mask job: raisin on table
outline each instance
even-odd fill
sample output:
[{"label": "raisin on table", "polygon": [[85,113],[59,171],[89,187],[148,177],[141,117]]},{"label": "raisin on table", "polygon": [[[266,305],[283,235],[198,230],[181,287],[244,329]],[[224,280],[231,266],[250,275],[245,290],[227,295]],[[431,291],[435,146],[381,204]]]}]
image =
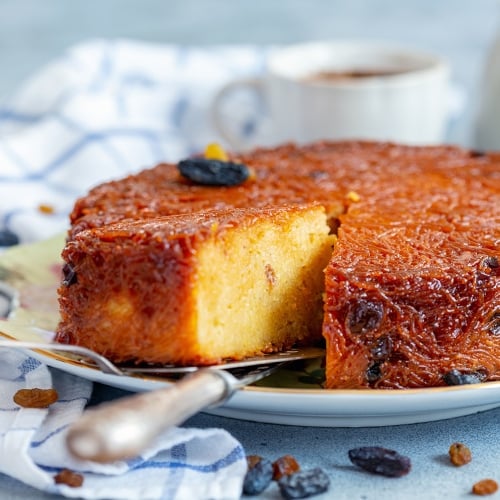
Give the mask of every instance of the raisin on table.
[{"label": "raisin on table", "polygon": [[449,455],[451,463],[456,466],[460,466],[464,465],[468,463],[472,460],[472,455],[470,450],[464,443],[455,442],[450,446],[449,451]]},{"label": "raisin on table", "polygon": [[362,447],[349,450],[348,454],[352,463],[369,472],[390,477],[400,477],[409,473],[411,466],[411,462],[409,458],[400,454],[396,451],[381,447],[375,446],[370,447]]},{"label": "raisin on table", "polygon": [[243,482],[243,494],[251,496],[252,495],[258,495],[268,487],[272,480],[273,474],[273,467],[271,461],[256,455],[247,456],[247,461],[248,469]]},{"label": "raisin on table", "polygon": [[278,481],[282,477],[288,475],[294,474],[300,470],[300,466],[294,457],[290,455],[284,455],[273,462],[273,480]]},{"label": "raisin on table", "polygon": [[58,400],[58,392],[54,389],[46,389],[35,388],[31,389],[21,389],[16,392],[13,398],[14,402],[20,406],[26,408],[46,408]]},{"label": "raisin on table", "polygon": [[495,494],[498,489],[498,483],[492,479],[488,478],[479,481],[474,484],[472,488],[472,493],[476,495],[480,495],[481,496]]},{"label": "raisin on table", "polygon": [[321,468],[318,467],[313,469],[301,471],[294,474],[284,476],[277,482],[282,496],[286,499],[295,499],[306,498],[326,492],[329,488],[330,484],[330,480],[328,476]]},{"label": "raisin on table", "polygon": [[18,236],[13,232],[7,229],[0,229],[0,247],[7,247],[17,245],[20,241]]},{"label": "raisin on table", "polygon": [[65,484],[71,487],[75,487],[76,488],[82,486],[84,480],[83,475],[80,474],[68,469],[64,469],[54,476],[54,482],[57,484]]}]

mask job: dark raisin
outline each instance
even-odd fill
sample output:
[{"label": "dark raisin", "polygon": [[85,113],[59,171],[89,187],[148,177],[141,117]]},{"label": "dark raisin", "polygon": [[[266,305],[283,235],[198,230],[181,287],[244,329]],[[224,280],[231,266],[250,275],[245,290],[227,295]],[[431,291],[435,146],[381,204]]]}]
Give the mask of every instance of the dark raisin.
[{"label": "dark raisin", "polygon": [[248,469],[243,482],[243,493],[246,495],[258,495],[268,487],[272,480],[273,474],[273,466],[270,460],[255,455],[247,456],[247,461]]},{"label": "dark raisin", "polygon": [[65,331],[58,331],[56,335],[55,341],[62,344],[73,344],[76,342],[71,332]]},{"label": "dark raisin", "polygon": [[481,261],[479,267],[476,272],[478,286],[484,286],[492,276],[500,276],[500,271],[499,262],[497,258],[493,256],[488,256]]},{"label": "dark raisin", "polygon": [[489,322],[488,325],[488,332],[493,335],[497,336],[500,335],[500,311],[495,311],[491,317]]},{"label": "dark raisin", "polygon": [[240,184],[246,181],[250,175],[250,171],[248,167],[243,164],[225,161],[203,158],[191,158],[179,162],[178,167],[181,175],[198,184],[216,186],[231,186]]},{"label": "dark raisin", "polygon": [[400,477],[409,473],[411,468],[411,462],[409,458],[401,455],[395,451],[381,447],[375,446],[371,447],[362,447],[349,450],[348,454],[352,463],[369,472],[382,475],[389,477]]},{"label": "dark raisin", "polygon": [[300,466],[294,457],[290,455],[284,455],[273,462],[273,480],[277,481],[284,476],[294,474],[300,470]]},{"label": "dark raisin", "polygon": [[382,304],[361,299],[356,302],[348,313],[347,324],[349,330],[355,334],[365,334],[377,328],[382,321],[383,315],[383,308]]},{"label": "dark raisin", "polygon": [[68,287],[76,283],[77,283],[77,275],[75,270],[74,269],[71,264],[65,263],[62,269],[63,277],[62,283],[64,286],[68,286]]},{"label": "dark raisin", "polygon": [[484,287],[488,282],[491,276],[488,274],[484,273],[480,271],[477,271],[476,274],[476,278],[477,286],[480,287]]},{"label": "dark raisin", "polygon": [[499,268],[500,265],[497,257],[491,256],[489,256],[484,259],[484,265],[489,268],[491,269],[495,269]]},{"label": "dark raisin", "polygon": [[392,352],[393,346],[393,342],[391,337],[387,335],[383,335],[374,341],[370,349],[370,353],[373,360],[378,361],[383,361],[389,358]]},{"label": "dark raisin", "polygon": [[307,175],[312,179],[316,181],[321,181],[329,179],[329,175],[328,172],[320,170],[314,170]]},{"label": "dark raisin", "polygon": [[485,157],[486,155],[486,153],[482,151],[476,150],[471,150],[469,154],[470,154],[470,157],[474,158]]},{"label": "dark raisin", "polygon": [[381,368],[380,363],[377,362],[370,365],[365,372],[366,380],[371,383],[376,381],[379,380],[382,375],[382,371]]},{"label": "dark raisin", "polygon": [[8,229],[1,229],[0,232],[0,247],[6,247],[13,246],[19,244],[20,241],[18,236],[13,232]]},{"label": "dark raisin", "polygon": [[330,484],[330,480],[328,476],[321,468],[318,467],[310,470],[301,471],[291,475],[284,476],[277,482],[282,496],[286,499],[306,498],[326,492],[329,488]]},{"label": "dark raisin", "polygon": [[446,384],[450,386],[472,384],[481,383],[485,379],[487,375],[483,371],[466,372],[462,372],[456,369],[452,369],[443,376],[443,379]]},{"label": "dark raisin", "polygon": [[13,296],[7,291],[0,289],[0,318],[7,318],[9,315],[11,311],[13,303]]}]

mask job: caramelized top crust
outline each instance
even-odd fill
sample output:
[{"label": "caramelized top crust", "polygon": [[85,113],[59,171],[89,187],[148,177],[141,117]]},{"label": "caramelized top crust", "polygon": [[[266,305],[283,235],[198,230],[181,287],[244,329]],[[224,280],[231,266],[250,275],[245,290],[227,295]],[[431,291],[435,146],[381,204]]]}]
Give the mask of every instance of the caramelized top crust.
[{"label": "caramelized top crust", "polygon": [[421,160],[417,154],[413,160],[419,164],[421,172],[379,181],[368,197],[370,186],[360,189],[360,199],[341,215],[337,243],[326,271],[326,290],[324,334],[328,345],[327,368],[327,387],[356,388],[362,387],[393,388],[424,387],[444,385],[443,376],[453,370],[463,373],[478,373],[490,380],[500,379],[500,339],[495,326],[500,313],[500,209],[500,165],[498,155],[479,155],[458,150],[437,155],[434,162]]},{"label": "caramelized top crust", "polygon": [[497,186],[499,181],[499,155],[484,155],[449,146],[421,148],[381,143],[359,142],[321,142],[301,148],[290,143],[274,149],[260,149],[233,158],[254,169],[256,176],[238,187],[216,187],[196,185],[181,177],[175,164],[163,164],[124,179],[103,184],[95,188],[86,196],[78,200],[71,215],[71,238],[83,229],[102,226],[125,219],[143,219],[166,215],[232,207],[260,207],[284,204],[300,204],[315,201],[324,205],[330,218],[335,218],[352,203],[347,194],[353,190],[364,198],[371,198],[376,202],[401,196],[401,185],[412,179],[418,184],[422,176],[440,176],[448,182],[463,183],[466,177],[469,189],[481,189],[489,184]]},{"label": "caramelized top crust", "polygon": [[[104,243],[108,242],[114,245],[119,245],[123,252],[128,246],[134,248],[138,245],[151,246],[152,242],[165,247],[175,245],[177,241],[190,241],[194,246],[197,242],[221,235],[228,230],[237,227],[243,230],[252,226],[259,220],[272,220],[279,224],[289,219],[290,214],[300,214],[314,207],[321,209],[318,203],[304,205],[284,205],[272,207],[241,209],[243,208],[212,209],[194,213],[152,217],[145,220],[135,220],[125,219],[105,226],[99,227],[75,236],[74,243],[84,242],[92,247],[92,241]],[[70,241],[68,247],[73,246]]]}]

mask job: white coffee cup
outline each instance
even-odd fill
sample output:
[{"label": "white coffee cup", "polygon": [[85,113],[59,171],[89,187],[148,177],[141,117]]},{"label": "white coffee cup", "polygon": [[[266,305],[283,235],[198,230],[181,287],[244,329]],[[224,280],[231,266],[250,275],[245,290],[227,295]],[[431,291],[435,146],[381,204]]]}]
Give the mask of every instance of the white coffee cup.
[{"label": "white coffee cup", "polygon": [[[287,141],[302,143],[325,139],[335,140],[352,139],[391,141],[410,144],[436,144],[444,141],[449,108],[448,94],[450,69],[448,63],[437,55],[396,45],[371,41],[331,41],[299,44],[273,50],[269,55],[266,75],[262,78],[233,81],[222,88],[213,102],[212,113],[215,125],[222,137],[235,149],[245,149],[259,144],[269,145]],[[246,88],[256,92],[263,100],[270,121],[258,124],[259,134],[239,132],[239,125],[248,121],[235,107],[228,111],[227,100],[237,91]]]},{"label": "white coffee cup", "polygon": [[491,150],[500,151],[500,48],[500,33],[498,33],[487,55],[483,72],[483,79],[481,83],[481,91],[478,96],[478,110],[475,135],[475,148],[482,150]]}]

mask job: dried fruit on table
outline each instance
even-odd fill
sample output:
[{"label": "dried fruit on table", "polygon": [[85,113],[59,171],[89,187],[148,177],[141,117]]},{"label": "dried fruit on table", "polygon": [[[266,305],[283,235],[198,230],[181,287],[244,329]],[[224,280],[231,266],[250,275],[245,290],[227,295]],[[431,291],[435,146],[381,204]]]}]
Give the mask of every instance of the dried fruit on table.
[{"label": "dried fruit on table", "polygon": [[53,214],[55,211],[54,207],[52,205],[46,204],[40,204],[38,207],[39,212],[49,215],[49,214]]},{"label": "dried fruit on table", "polygon": [[71,487],[78,487],[82,486],[84,480],[83,475],[75,472],[68,469],[62,469],[58,474],[54,476],[54,482],[57,484],[65,484]]},{"label": "dried fruit on table", "polygon": [[321,468],[318,467],[313,469],[301,471],[294,474],[284,476],[277,482],[282,496],[286,499],[290,499],[305,498],[326,492],[329,488],[330,484],[330,480],[328,476]]},{"label": "dried fruit on table", "polygon": [[472,489],[472,493],[476,495],[489,495],[495,493],[498,489],[498,484],[495,480],[487,478],[489,479],[484,479],[477,482],[473,485]]},{"label": "dried fruit on table", "polygon": [[21,389],[16,392],[13,398],[14,402],[20,406],[26,408],[46,408],[58,400],[58,392],[54,389],[46,389],[35,388],[31,389]]},{"label": "dried fruit on table", "polygon": [[6,247],[13,246],[19,243],[19,237],[13,232],[7,229],[1,229],[0,232],[0,247]]},{"label": "dried fruit on table", "polygon": [[456,466],[461,466],[466,464],[470,462],[472,458],[471,450],[464,444],[459,442],[455,442],[450,446],[449,451],[449,455],[451,463]]},{"label": "dried fruit on table", "polygon": [[349,450],[348,454],[352,463],[369,472],[390,477],[400,477],[409,473],[411,469],[411,462],[409,458],[400,454],[396,451],[381,447],[375,446],[370,447],[361,447]]},{"label": "dried fruit on table", "polygon": [[258,495],[268,487],[271,482],[273,475],[273,465],[269,460],[257,455],[249,455],[247,458],[247,472],[244,479],[243,486],[243,493],[246,495]]},{"label": "dried fruit on table", "polygon": [[284,455],[273,462],[273,480],[277,481],[284,476],[294,474],[300,470],[300,466],[296,460],[292,455]]}]

